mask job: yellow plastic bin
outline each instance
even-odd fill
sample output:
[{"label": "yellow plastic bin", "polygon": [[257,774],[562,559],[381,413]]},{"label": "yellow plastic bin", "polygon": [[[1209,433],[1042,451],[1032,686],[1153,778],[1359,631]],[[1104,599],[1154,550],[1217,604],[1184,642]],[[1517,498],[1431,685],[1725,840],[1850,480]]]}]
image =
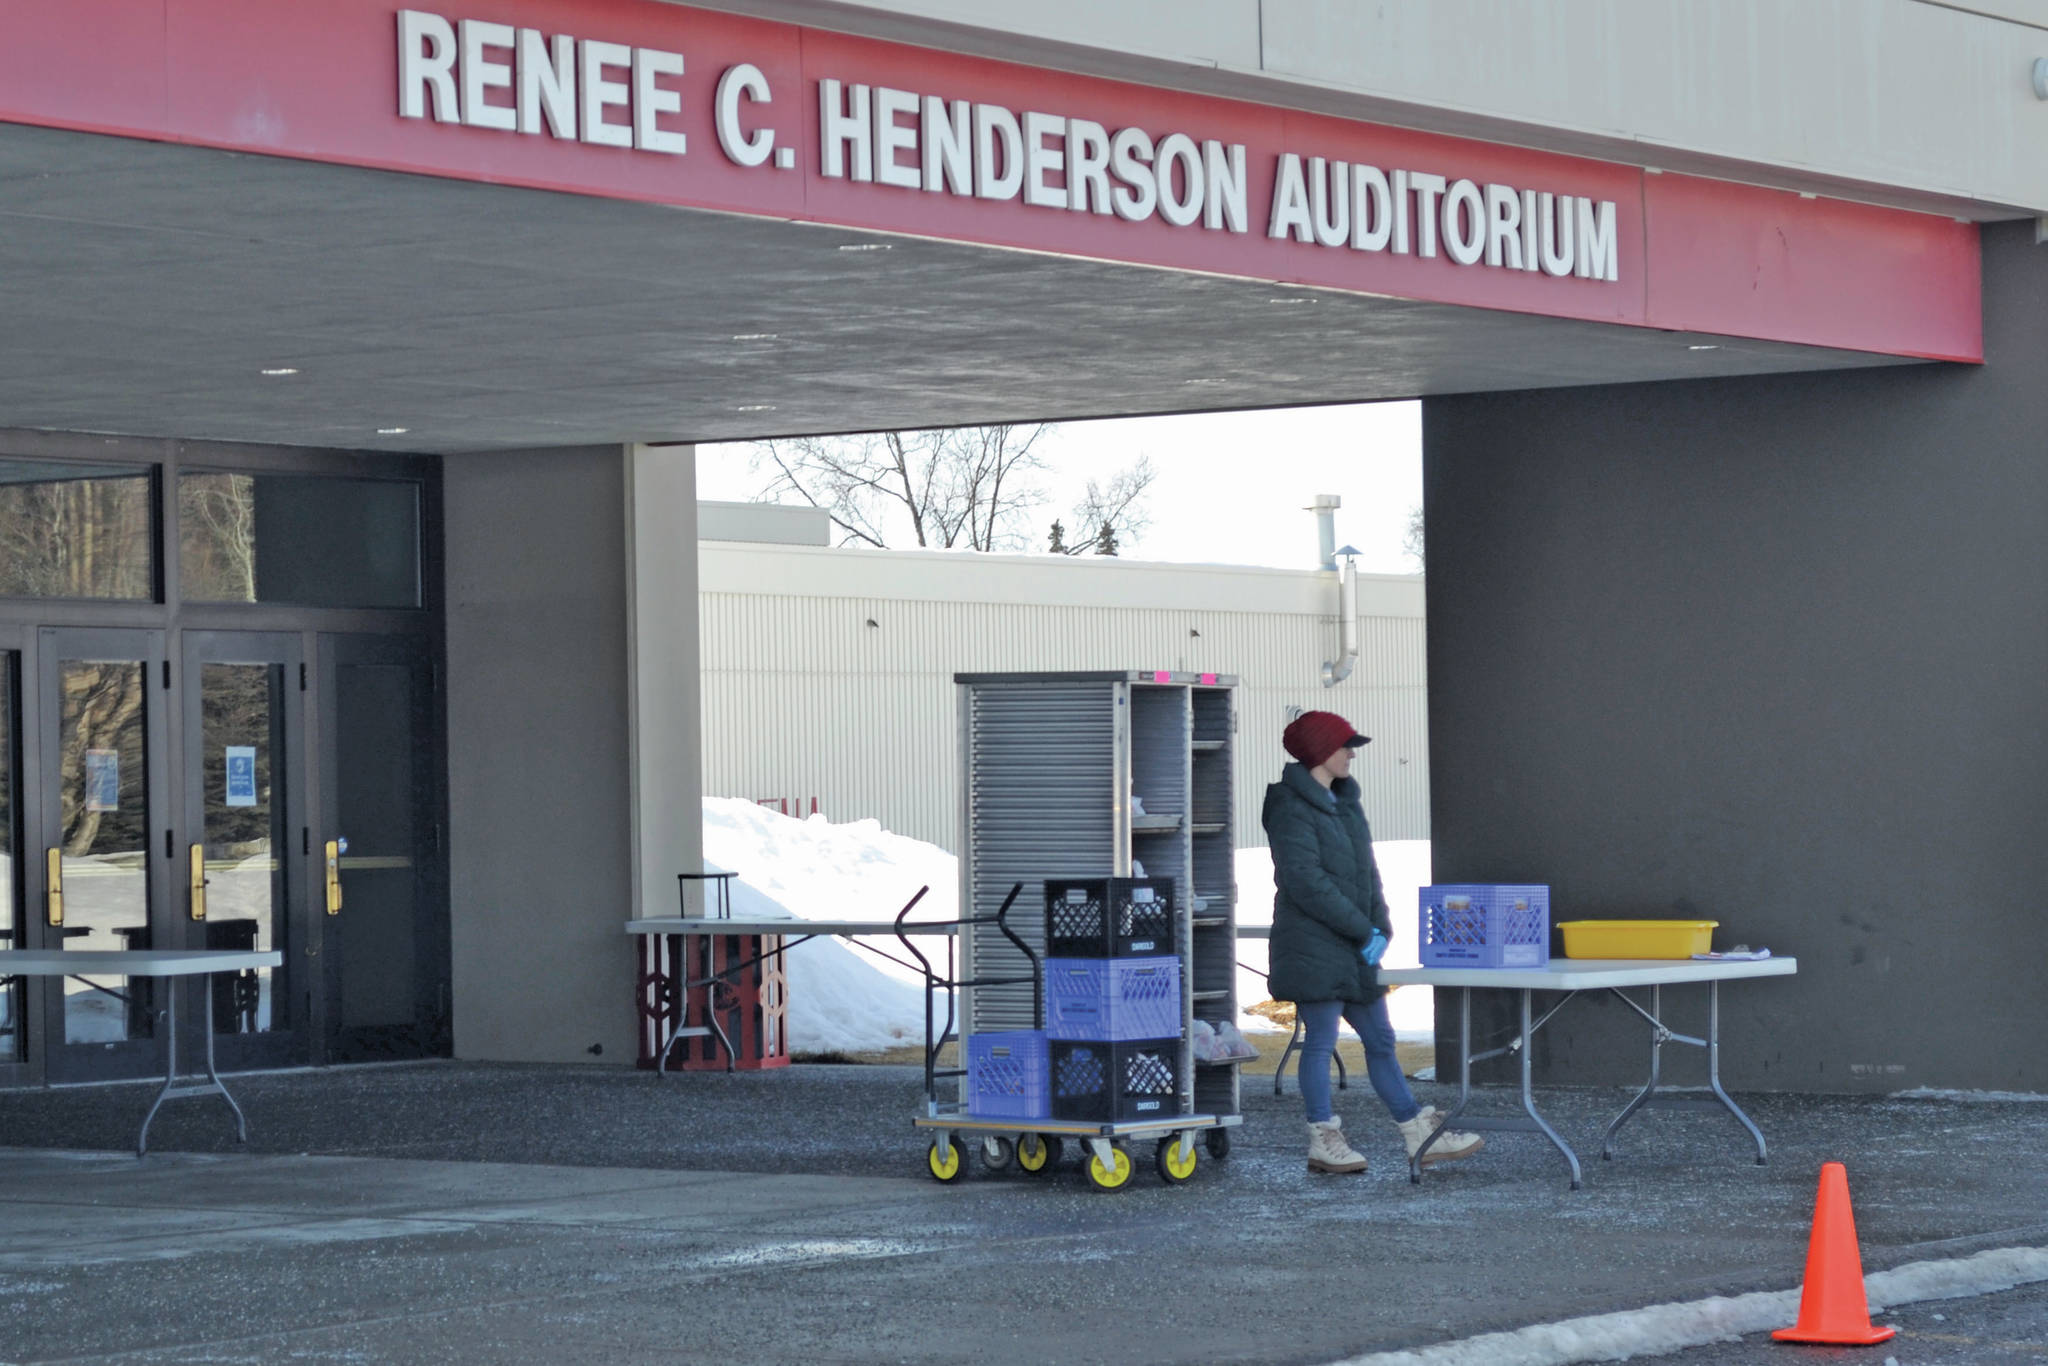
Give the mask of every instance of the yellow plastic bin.
[{"label": "yellow plastic bin", "polygon": [[1693,954],[1710,951],[1712,934],[1719,922],[1711,920],[1579,920],[1560,923],[1566,959],[1687,959]]}]

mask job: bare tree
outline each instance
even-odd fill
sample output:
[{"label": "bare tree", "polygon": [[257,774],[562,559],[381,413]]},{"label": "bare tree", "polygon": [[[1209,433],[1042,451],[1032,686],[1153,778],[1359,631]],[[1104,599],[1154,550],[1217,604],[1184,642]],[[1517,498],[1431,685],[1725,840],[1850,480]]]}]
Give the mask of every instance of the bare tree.
[{"label": "bare tree", "polygon": [[1157,474],[1148,456],[1141,456],[1135,463],[1118,472],[1106,483],[1090,479],[1083,498],[1072,511],[1076,532],[1070,541],[1059,522],[1054,523],[1051,550],[1055,553],[1117,555],[1120,542],[1138,539],[1151,525],[1143,503]]},{"label": "bare tree", "polygon": [[1403,539],[1403,551],[1413,559],[1417,572],[1424,572],[1426,567],[1425,552],[1425,526],[1424,509],[1420,504],[1411,508],[1407,526]]},{"label": "bare tree", "polygon": [[179,479],[178,490],[181,533],[181,572],[186,596],[197,599],[236,602],[255,602],[255,481],[252,476],[220,473],[187,473]]},{"label": "bare tree", "polygon": [[771,500],[789,494],[828,512],[844,543],[880,547],[903,542],[896,529],[907,522],[909,542],[921,547],[957,547],[987,550],[1023,548],[1030,513],[1044,502],[1042,482],[1046,467],[1037,445],[1054,428],[1049,424],[1008,425],[831,437],[803,437],[756,442],[750,466],[757,472],[772,471],[772,479],[758,496]]}]

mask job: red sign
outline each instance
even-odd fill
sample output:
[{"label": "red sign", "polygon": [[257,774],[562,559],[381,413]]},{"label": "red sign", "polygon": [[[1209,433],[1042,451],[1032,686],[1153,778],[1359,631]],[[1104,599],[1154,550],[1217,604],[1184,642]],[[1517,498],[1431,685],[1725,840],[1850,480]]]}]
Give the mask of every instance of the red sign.
[{"label": "red sign", "polygon": [[976,58],[644,0],[474,0],[473,8],[412,10],[366,0],[64,0],[0,0],[0,120],[654,202],[1484,308],[1945,359],[1982,359],[1977,229],[1942,217],[1829,201]]}]

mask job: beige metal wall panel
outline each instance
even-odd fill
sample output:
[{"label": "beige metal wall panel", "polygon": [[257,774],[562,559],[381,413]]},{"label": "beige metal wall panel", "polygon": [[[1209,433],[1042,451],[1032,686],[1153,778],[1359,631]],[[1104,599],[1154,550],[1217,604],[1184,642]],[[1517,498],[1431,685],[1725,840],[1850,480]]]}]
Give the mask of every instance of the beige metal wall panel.
[{"label": "beige metal wall panel", "polygon": [[1621,161],[1987,218],[2048,212],[2048,105],[2031,90],[2031,63],[2048,53],[2048,4],[2040,0],[1374,0],[1127,0],[1112,6],[1060,0],[1020,7],[991,0],[715,0],[717,7],[1010,60]]},{"label": "beige metal wall panel", "polygon": [[[1235,815],[1240,845],[1263,844],[1258,820],[1264,788],[1284,762],[1278,738],[1291,706],[1337,710],[1374,738],[1356,768],[1377,838],[1417,839],[1428,835],[1428,752],[1423,594],[1418,578],[1361,578],[1361,658],[1351,678],[1333,690],[1320,686],[1320,670],[1338,649],[1335,576],[1313,573],[1059,561],[1046,575],[1045,557],[971,557],[708,545],[700,546],[705,791],[716,796],[816,798],[833,820],[873,818],[892,831],[956,850],[959,805],[955,673],[1151,669],[1228,673],[1241,677]],[[1233,611],[1003,601],[1027,586],[1085,585],[1096,598],[1156,596],[1167,579],[1188,596],[1231,600]],[[857,595],[869,580],[888,581],[899,596]],[[789,591],[799,573],[814,586],[808,595]],[[744,592],[749,572],[763,588]]]},{"label": "beige metal wall panel", "polygon": [[2048,111],[2028,86],[2031,62],[2048,50],[2048,35],[2038,29],[1914,0],[1554,0],[1509,6],[1494,0],[1448,0],[1366,7],[1339,0],[1293,0],[1268,8],[1264,52],[1266,72],[1431,104],[1441,104],[1639,144],[1638,161],[1665,165],[1659,147],[1972,199],[2039,207],[2048,203]]}]

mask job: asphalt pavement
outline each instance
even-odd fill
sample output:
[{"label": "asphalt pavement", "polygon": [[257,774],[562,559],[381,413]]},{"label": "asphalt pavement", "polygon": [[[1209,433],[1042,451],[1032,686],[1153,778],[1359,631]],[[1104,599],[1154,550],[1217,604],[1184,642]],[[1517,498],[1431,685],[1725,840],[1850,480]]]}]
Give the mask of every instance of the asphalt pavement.
[{"label": "asphalt pavement", "polygon": [[2048,1281],[2000,1293],[1955,1300],[1927,1301],[1874,1315],[1874,1323],[1896,1327],[1895,1338],[1875,1346],[1855,1348],[1810,1347],[1777,1343],[1764,1333],[1732,1343],[1688,1349],[1654,1358],[1665,1366],[1841,1366],[1851,1363],[1879,1366],[1888,1361],[1900,1366],[2035,1366],[2048,1361]]},{"label": "asphalt pavement", "polygon": [[[148,1160],[124,1155],[151,1089],[137,1085],[8,1092],[0,1100],[0,1362],[647,1362],[1318,1363],[1586,1314],[1799,1284],[1820,1163],[1847,1163],[1866,1269],[2048,1240],[2048,1104],[1738,1095],[1772,1143],[1768,1166],[1726,1115],[1649,1112],[1625,1129],[1613,1163],[1598,1159],[1600,1130],[1627,1093],[1599,1088],[1546,1091],[1540,1104],[1587,1164],[1585,1189],[1570,1191],[1558,1154],[1536,1135],[1491,1134],[1485,1153],[1409,1183],[1396,1131],[1362,1087],[1341,1093],[1339,1109],[1373,1169],[1359,1178],[1308,1175],[1299,1103],[1249,1079],[1233,1152],[1180,1187],[1161,1183],[1144,1148],[1129,1190],[1093,1193],[1071,1156],[1048,1176],[979,1172],[945,1187],[924,1176],[924,1139],[909,1126],[922,1090],[914,1067],[831,1066],[657,1077],[627,1068],[428,1064],[242,1076],[232,1082],[251,1119],[251,1144],[239,1150],[217,1101],[174,1100],[158,1120]],[[2043,1304],[2037,1289],[2006,1296],[1902,1310],[1898,1361],[2026,1360],[2024,1320]],[[1746,1361],[1747,1342],[1704,1349],[1699,1362]],[[1772,1346],[1778,1362],[1810,1354]]]}]

